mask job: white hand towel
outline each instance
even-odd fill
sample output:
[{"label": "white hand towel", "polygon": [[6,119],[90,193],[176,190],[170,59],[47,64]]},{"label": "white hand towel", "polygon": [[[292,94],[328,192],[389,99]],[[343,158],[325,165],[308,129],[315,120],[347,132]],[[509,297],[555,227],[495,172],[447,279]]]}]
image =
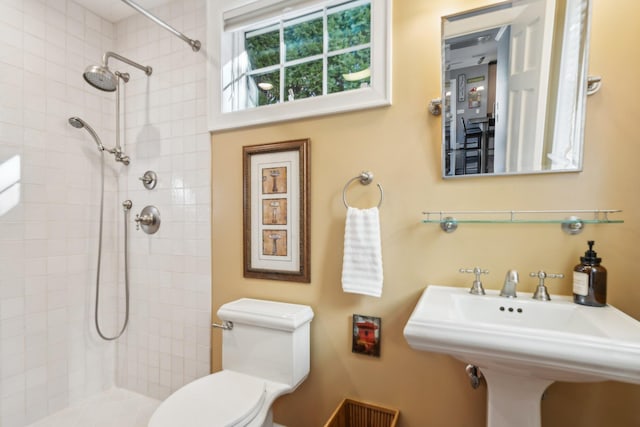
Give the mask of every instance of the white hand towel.
[{"label": "white hand towel", "polygon": [[358,293],[371,296],[380,297],[382,292],[383,278],[379,216],[378,207],[367,209],[360,209],[348,207],[345,228],[342,279],[343,292]]}]

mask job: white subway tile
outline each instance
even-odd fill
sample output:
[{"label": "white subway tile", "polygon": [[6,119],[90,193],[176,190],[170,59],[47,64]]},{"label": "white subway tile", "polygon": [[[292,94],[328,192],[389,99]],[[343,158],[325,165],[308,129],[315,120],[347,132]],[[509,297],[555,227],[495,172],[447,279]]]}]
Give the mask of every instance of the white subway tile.
[{"label": "white subway tile", "polygon": [[[0,3],[16,10],[9,13],[16,17],[21,10],[24,31],[0,25],[3,52],[9,52],[0,63],[17,68],[0,78],[2,122],[10,127],[0,128],[0,136],[23,151],[23,217],[21,225],[7,228],[2,237],[24,235],[24,262],[10,274],[23,278],[23,295],[2,298],[2,303],[17,298],[19,303],[6,311],[2,304],[2,316],[12,316],[0,328],[3,337],[15,336],[22,327],[27,350],[22,366],[17,360],[2,360],[3,375],[14,369],[16,375],[26,375],[26,408],[37,417],[114,381],[115,344],[103,344],[91,330],[91,338],[84,337],[82,321],[91,324],[92,307],[87,307],[95,277],[98,170],[101,167],[89,134],[68,125],[67,118],[73,114],[87,120],[110,146],[115,134],[113,95],[102,93],[85,84],[81,74],[89,63],[98,63],[106,49],[123,53],[154,68],[154,74],[149,78],[132,69],[132,80],[127,86],[127,149],[135,165],[156,170],[160,176],[158,188],[152,192],[141,189],[137,176],[140,171],[131,167],[116,166],[108,155],[109,168],[121,176],[107,180],[106,224],[117,229],[118,240],[105,235],[104,269],[105,309],[123,298],[116,296],[117,253],[121,251],[121,213],[118,207],[127,191],[137,207],[155,203],[167,217],[153,241],[148,236],[131,234],[131,271],[137,310],[129,327],[126,347],[129,357],[119,359],[118,379],[141,391],[163,397],[195,376],[208,373],[208,365],[194,358],[196,343],[208,348],[207,328],[203,327],[199,340],[196,323],[199,321],[194,307],[203,303],[194,298],[196,288],[208,301],[210,293],[206,256],[194,258],[199,240],[207,243],[207,237],[198,237],[193,222],[209,214],[208,206],[201,210],[183,203],[205,203],[208,198],[208,170],[202,175],[204,183],[193,183],[199,177],[194,168],[208,168],[209,143],[206,129],[204,95],[198,94],[206,75],[203,57],[195,57],[184,43],[138,15],[114,25],[88,12],[71,0],[38,1]],[[188,7],[177,1],[159,9],[185,28],[192,27],[201,18],[193,12],[193,3],[203,10],[204,0],[190,2]],[[178,194],[173,192],[172,175],[184,174]],[[191,280],[197,270],[206,274],[205,280]],[[59,368],[61,375],[51,378],[43,374]],[[199,236],[208,236],[208,217]],[[117,318],[105,318],[105,326],[113,326]],[[167,289],[169,298],[160,298],[159,289]],[[1,413],[3,423],[10,416]]]}]

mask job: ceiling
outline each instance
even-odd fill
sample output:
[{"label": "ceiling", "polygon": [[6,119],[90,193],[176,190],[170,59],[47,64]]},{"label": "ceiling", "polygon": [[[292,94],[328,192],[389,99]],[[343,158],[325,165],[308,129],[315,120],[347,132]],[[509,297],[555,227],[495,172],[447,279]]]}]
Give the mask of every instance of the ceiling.
[{"label": "ceiling", "polygon": [[[119,0],[74,0],[79,4],[85,7],[94,13],[107,20],[114,23],[119,21],[138,12],[130,6]],[[147,10],[151,9],[167,2],[169,0],[135,0],[135,3]]]},{"label": "ceiling", "polygon": [[501,31],[501,27],[480,31],[465,35],[446,39],[445,42],[445,48],[446,70],[452,70],[470,67],[491,62],[497,60],[498,48],[498,35]]}]

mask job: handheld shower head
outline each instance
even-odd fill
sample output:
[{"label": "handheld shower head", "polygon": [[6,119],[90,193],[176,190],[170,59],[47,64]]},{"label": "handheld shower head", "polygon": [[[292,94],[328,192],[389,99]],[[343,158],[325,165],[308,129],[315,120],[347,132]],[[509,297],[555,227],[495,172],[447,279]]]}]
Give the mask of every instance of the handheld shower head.
[{"label": "handheld shower head", "polygon": [[75,128],[85,128],[94,139],[100,151],[104,151],[105,149],[98,136],[94,130],[85,121],[78,117],[72,117],[67,121]]},{"label": "handheld shower head", "polygon": [[80,128],[84,127],[84,122],[80,119],[77,117],[72,117],[70,118],[69,119],[69,123],[75,128]]}]

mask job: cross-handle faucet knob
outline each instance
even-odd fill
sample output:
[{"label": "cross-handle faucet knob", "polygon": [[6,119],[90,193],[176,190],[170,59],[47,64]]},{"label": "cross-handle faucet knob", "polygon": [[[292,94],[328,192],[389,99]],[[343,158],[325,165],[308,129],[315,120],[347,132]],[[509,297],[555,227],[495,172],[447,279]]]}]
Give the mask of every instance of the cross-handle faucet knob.
[{"label": "cross-handle faucet knob", "polygon": [[145,225],[149,225],[153,224],[154,220],[153,216],[148,214],[144,214],[142,215],[136,214],[135,219],[136,225],[136,229],[139,230],[140,226],[140,224]]},{"label": "cross-handle faucet knob", "polygon": [[476,295],[485,295],[485,291],[481,282],[480,277],[483,274],[489,274],[488,270],[479,267],[475,267],[471,269],[460,268],[459,271],[461,273],[467,273],[474,274],[475,278],[469,293]]},{"label": "cross-handle faucet knob", "polygon": [[141,227],[144,232],[148,234],[152,234],[156,232],[160,225],[160,214],[158,210],[155,206],[146,206],[140,213],[135,215],[136,228],[138,231]]},{"label": "cross-handle faucet knob", "polygon": [[550,296],[545,285],[545,279],[564,278],[564,274],[559,273],[557,274],[547,273],[543,271],[536,272],[531,272],[529,277],[538,277],[539,281],[538,285],[532,299],[543,301],[547,301],[551,300]]}]

